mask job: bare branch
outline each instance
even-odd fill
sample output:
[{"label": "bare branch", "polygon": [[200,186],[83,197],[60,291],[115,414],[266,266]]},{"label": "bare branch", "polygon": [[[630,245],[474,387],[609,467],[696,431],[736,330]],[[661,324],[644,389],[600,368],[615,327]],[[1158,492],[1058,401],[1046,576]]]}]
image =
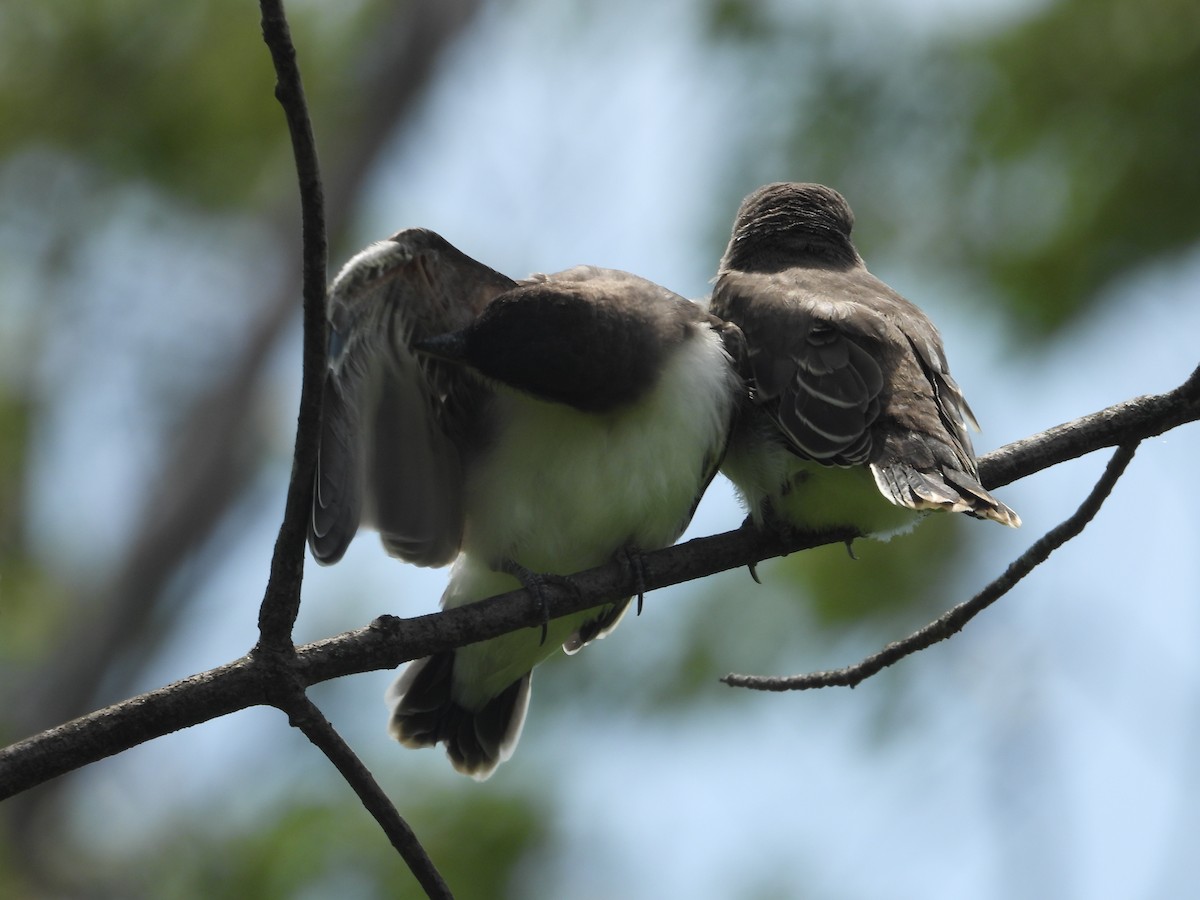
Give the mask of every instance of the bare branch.
[{"label": "bare branch", "polygon": [[[157,473],[148,473],[152,496],[113,575],[88,596],[72,603],[80,611],[59,639],[58,666],[19,685],[10,685],[8,716],[16,729],[39,729],[80,714],[96,703],[97,684],[112,692],[134,679],[159,634],[167,632],[182,604],[159,604],[164,592],[178,585],[178,569],[209,539],[255,472],[244,436],[251,433],[258,390],[278,339],[294,316],[299,285],[289,279],[263,305],[238,352],[182,416],[176,448]],[[363,75],[356,83],[356,95],[369,114],[356,116],[354,128],[325,138],[325,179],[327,186],[327,218],[335,235],[396,126],[415,108],[443,51],[479,11],[480,0],[421,0],[397,5],[380,24],[370,45],[359,50]],[[264,216],[286,249],[295,243],[297,256],[282,266],[285,272],[302,269],[299,243],[285,240],[295,229],[295,215],[290,201]],[[19,835],[34,833],[19,820],[12,831]]]},{"label": "bare branch", "polygon": [[973,618],[1013,588],[1021,580],[1049,557],[1052,552],[1079,534],[1094,517],[1134,456],[1138,442],[1121,445],[1113,455],[1100,479],[1075,513],[1036,541],[997,578],[971,599],[956,606],[931,623],[904,639],[890,644],[877,653],[854,665],[840,669],[795,676],[776,677],[730,674],[720,680],[731,686],[763,691],[792,691],[838,686],[853,687],[902,659],[956,634]]},{"label": "bare branch", "polygon": [[326,289],[327,251],[323,190],[314,137],[295,50],[281,0],[260,0],[263,37],[270,51],[277,75],[276,96],[287,118],[298,176],[302,223],[303,362],[301,395],[292,469],[285,506],[259,616],[259,642],[250,656],[265,669],[273,704],[287,713],[290,720],[335,766],[392,843],[430,898],[452,898],[451,892],[418,839],[371,774],[311,700],[292,671],[296,653],[292,633],[299,610],[308,517],[311,506],[320,418],[320,399],[327,363]]},{"label": "bare branch", "polygon": [[326,366],[325,274],[327,269],[327,243],[325,231],[324,198],[315,143],[296,56],[281,0],[260,0],[263,37],[271,53],[277,75],[276,96],[286,115],[295,158],[301,204],[303,257],[303,375],[293,462],[283,518],[275,545],[269,578],[259,615],[260,646],[293,653],[292,630],[299,608],[307,518],[315,469],[322,379]]},{"label": "bare branch", "polygon": [[267,702],[266,690],[258,667],[248,656],[75,719],[0,750],[0,801],[49,780],[153,739],[236,711]]},{"label": "bare branch", "polygon": [[979,468],[983,485],[989,489],[995,489],[1047,468],[1102,448],[1150,438],[1200,418],[1200,365],[1184,383],[1174,390],[1162,394],[1140,396],[1007,445],[980,458]]},{"label": "bare branch", "polygon": [[449,888],[407,822],[401,817],[371,773],[314,704],[305,695],[302,688],[297,687],[288,699],[277,704],[287,712],[290,724],[302,731],[309,740],[324,753],[355,792],[365,808],[375,819],[430,898],[453,898]]},{"label": "bare branch", "polygon": [[[238,667],[249,665],[252,674],[256,662],[242,660],[115,705],[0,750],[0,799],[158,736],[217,717],[231,711],[267,702],[264,691]],[[294,676],[306,686],[351,674],[395,667],[403,662],[526,627],[540,627],[544,613],[522,589],[475,604],[415,618],[382,617],[370,626],[297,648]],[[1133,441],[1200,418],[1200,376],[1193,375],[1183,387],[1166,394],[1130,400],[1006,447],[982,458],[981,467],[996,459],[1004,471],[1031,474],[1057,463],[1061,450],[1046,453],[1043,445],[1070,446],[1069,458],[1114,444],[1114,435],[1128,427]],[[848,540],[854,533],[842,532],[812,537],[789,546],[778,538],[745,527],[716,536],[701,538],[645,555],[644,586],[651,590],[818,545]],[[570,590],[551,583],[542,590],[552,618],[635,592],[634,576],[625,565],[614,563],[572,576],[578,590]],[[155,710],[148,728],[124,721],[146,705]],[[204,698],[195,697],[197,680],[206,685]],[[997,485],[995,473],[983,479],[989,488]],[[30,755],[46,759],[43,763],[31,764]],[[121,721],[120,728],[106,720],[110,716]],[[53,746],[56,752],[47,759],[46,747]]]}]

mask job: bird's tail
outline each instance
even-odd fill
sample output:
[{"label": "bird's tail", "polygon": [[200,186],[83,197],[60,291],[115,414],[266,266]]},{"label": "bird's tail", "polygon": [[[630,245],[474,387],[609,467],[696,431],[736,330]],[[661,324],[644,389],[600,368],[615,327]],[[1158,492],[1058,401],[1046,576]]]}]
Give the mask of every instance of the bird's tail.
[{"label": "bird's tail", "polygon": [[412,662],[388,690],[387,700],[392,709],[389,725],[390,734],[405,746],[417,748],[444,744],[449,758],[455,769],[478,780],[487,779],[498,765],[510,757],[520,737],[530,697],[532,670],[475,709],[468,709],[455,700],[452,692],[455,652],[449,651]]},{"label": "bird's tail", "polygon": [[968,473],[945,467],[937,471],[920,471],[900,461],[887,463],[872,463],[871,469],[879,489],[893,504],[919,510],[938,509],[963,513],[981,519],[989,519],[1011,527],[1020,527],[1021,519],[1013,510],[990,494]]}]

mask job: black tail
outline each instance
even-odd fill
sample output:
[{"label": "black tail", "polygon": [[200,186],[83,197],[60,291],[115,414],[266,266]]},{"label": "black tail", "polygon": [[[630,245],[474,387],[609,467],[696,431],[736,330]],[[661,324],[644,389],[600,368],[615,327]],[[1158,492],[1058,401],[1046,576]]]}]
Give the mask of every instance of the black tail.
[{"label": "black tail", "polygon": [[485,780],[498,765],[510,757],[519,739],[528,706],[532,672],[527,673],[477,709],[467,709],[453,698],[454,652],[446,652],[412,662],[388,691],[388,701],[392,708],[389,730],[393,737],[408,747],[425,747],[443,743],[455,769],[478,780]]}]

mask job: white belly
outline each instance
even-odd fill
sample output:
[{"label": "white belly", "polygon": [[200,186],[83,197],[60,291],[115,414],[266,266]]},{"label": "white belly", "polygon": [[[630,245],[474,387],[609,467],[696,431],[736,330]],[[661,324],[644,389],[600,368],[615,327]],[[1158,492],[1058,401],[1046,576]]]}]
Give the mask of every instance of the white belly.
[{"label": "white belly", "polygon": [[467,526],[463,552],[487,559],[510,558],[535,571],[569,573],[604,563],[623,545],[653,550],[673,543],[685,527],[709,467],[721,452],[735,400],[727,358],[716,334],[706,331],[674,355],[655,390],[634,407],[607,414],[585,414],[562,404],[548,403],[510,392],[501,397],[497,419],[505,424],[486,460],[473,468],[465,496]]},{"label": "white belly", "polygon": [[[655,390],[634,407],[599,416],[509,392],[500,397],[496,420],[504,424],[486,458],[473,468],[465,490],[466,526],[462,552],[442,601],[446,607],[460,606],[519,586],[514,578],[491,571],[501,560],[510,559],[535,572],[569,574],[608,562],[621,547],[655,550],[672,544],[685,528],[713,464],[720,458],[736,399],[735,380],[718,337],[707,330],[675,355]],[[454,683],[459,701],[470,707],[473,698],[489,698],[555,651],[581,624],[597,614],[592,610],[551,623],[549,637],[542,645],[540,629],[529,629],[458,650]]]}]

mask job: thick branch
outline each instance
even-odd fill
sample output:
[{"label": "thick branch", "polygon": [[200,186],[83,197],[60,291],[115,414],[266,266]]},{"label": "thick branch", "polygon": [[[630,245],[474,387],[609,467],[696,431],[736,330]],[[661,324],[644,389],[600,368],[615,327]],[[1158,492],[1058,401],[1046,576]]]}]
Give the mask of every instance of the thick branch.
[{"label": "thick branch", "polygon": [[[239,669],[243,660],[113,706],[0,750],[0,799],[163,734],[265,701],[263,691]],[[523,589],[465,607],[408,619],[384,617],[365,628],[300,647],[294,662],[296,676],[305,686],[361,672],[395,667],[403,662],[521,628],[540,626],[543,614]],[[980,460],[986,486],[995,487],[1015,471],[1021,478],[1065,460],[1118,443],[1131,442],[1200,418],[1200,375],[1194,374],[1184,386],[1167,394],[1137,398],[1000,449]],[[720,535],[697,539],[645,556],[644,583],[648,591],[821,544],[847,540],[851,533],[833,533],[787,546],[774,537],[743,528]],[[573,576],[578,592],[548,582],[543,591],[552,617],[561,616],[635,591],[634,576],[625,565],[614,563]],[[114,726],[106,718],[115,717],[121,722],[147,704],[157,711],[150,727]],[[196,698],[197,684],[205,685],[203,698]],[[43,763],[30,762],[29,756],[45,757]]]},{"label": "thick branch", "polygon": [[253,706],[266,703],[267,693],[258,669],[247,656],[235,661],[83,716],[0,750],[0,800],[64,774],[158,737]]}]

